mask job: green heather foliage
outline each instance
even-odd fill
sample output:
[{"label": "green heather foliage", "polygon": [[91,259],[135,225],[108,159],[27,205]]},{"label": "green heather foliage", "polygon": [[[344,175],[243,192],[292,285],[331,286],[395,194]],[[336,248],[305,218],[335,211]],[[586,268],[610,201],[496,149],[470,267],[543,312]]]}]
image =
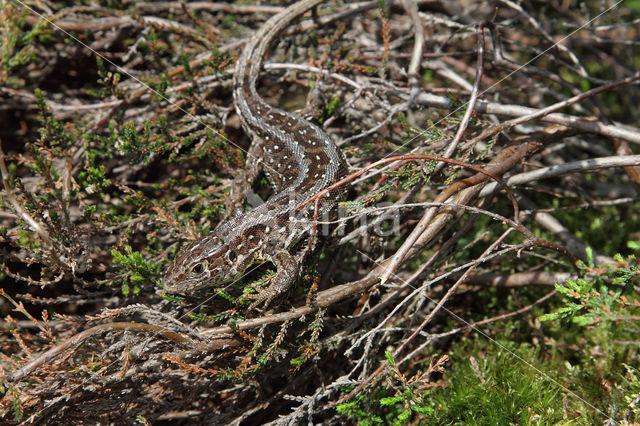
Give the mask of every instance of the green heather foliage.
[{"label": "green heather foliage", "polygon": [[[426,375],[418,374],[408,380],[397,368],[395,359],[390,351],[386,351],[385,355],[390,373],[385,385],[371,392],[373,398],[369,399],[364,395],[359,396],[356,400],[340,404],[337,408],[338,413],[343,413],[363,425],[384,424],[402,425],[411,420],[430,418],[435,412],[430,390],[425,389]],[[345,393],[352,390],[352,388],[346,388]]]},{"label": "green heather foliage", "polygon": [[141,253],[137,251],[133,251],[130,246],[125,246],[123,253],[114,248],[111,252],[114,264],[120,265],[123,269],[121,273],[114,279],[114,283],[121,283],[123,294],[128,296],[130,289],[130,284],[134,286],[133,290],[136,295],[140,292],[140,283],[147,281],[155,282],[155,277],[159,276],[161,269],[161,265],[145,259]]},{"label": "green heather foliage", "polygon": [[16,70],[26,65],[30,62],[35,59],[36,55],[32,42],[36,39],[43,42],[47,39],[47,23],[40,20],[37,24],[27,31],[23,31],[27,10],[18,6],[13,4],[10,0],[0,0],[0,21],[2,24],[0,27],[0,86],[6,86],[16,88],[24,85],[24,79],[20,78]]},{"label": "green heather foliage", "polygon": [[[625,260],[619,254],[614,257],[618,265],[602,265],[600,272],[594,270],[592,257],[589,257],[590,268],[580,261],[578,266],[589,279],[581,278],[575,281],[569,280],[563,284],[555,284],[557,291],[563,295],[565,300],[565,305],[554,312],[540,317],[541,321],[568,319],[577,324],[583,326],[601,322],[615,323],[632,320],[627,326],[634,327],[640,332],[639,324],[631,319],[640,312],[640,304],[633,289],[632,280],[636,280],[640,274],[637,258],[632,254]],[[590,249],[587,254],[592,254]],[[626,297],[634,298],[630,300]]]}]

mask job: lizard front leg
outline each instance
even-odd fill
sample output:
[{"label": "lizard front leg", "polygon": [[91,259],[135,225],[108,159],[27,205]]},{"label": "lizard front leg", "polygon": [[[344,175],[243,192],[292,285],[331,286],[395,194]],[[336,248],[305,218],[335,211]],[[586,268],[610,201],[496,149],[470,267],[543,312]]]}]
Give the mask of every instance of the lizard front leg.
[{"label": "lizard front leg", "polygon": [[260,304],[264,302],[268,304],[276,297],[286,291],[294,284],[300,269],[300,264],[298,260],[290,254],[287,250],[283,249],[270,256],[271,261],[275,264],[277,270],[276,274],[272,279],[270,285],[265,289],[254,295],[249,295],[248,297],[255,300],[248,309],[251,310],[255,308]]}]

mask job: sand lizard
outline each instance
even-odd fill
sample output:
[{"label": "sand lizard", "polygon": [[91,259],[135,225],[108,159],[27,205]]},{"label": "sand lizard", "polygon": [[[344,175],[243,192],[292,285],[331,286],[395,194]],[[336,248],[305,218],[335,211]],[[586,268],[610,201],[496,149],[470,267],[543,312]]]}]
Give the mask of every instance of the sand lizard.
[{"label": "sand lizard", "polygon": [[[189,294],[206,287],[219,287],[241,276],[252,262],[272,261],[277,270],[268,287],[254,296],[253,308],[263,302],[268,303],[292,286],[300,271],[303,260],[308,251],[306,243],[296,250],[296,243],[302,240],[312,229],[313,205],[300,212],[295,209],[300,203],[324,188],[340,180],[346,173],[347,165],[342,153],[320,127],[298,116],[268,105],[257,92],[256,84],[266,51],[278,35],[294,20],[321,2],[321,0],[305,0],[295,3],[270,19],[253,36],[246,45],[237,63],[234,78],[234,105],[246,132],[253,140],[247,156],[245,170],[234,181],[227,204],[229,218],[224,221],[211,233],[187,245],[179,251],[163,280],[163,292],[170,294]],[[262,169],[273,188],[274,195],[265,203],[247,212],[238,209],[251,185]],[[321,215],[333,209],[344,196],[343,191],[335,191],[322,199],[319,211]]]}]

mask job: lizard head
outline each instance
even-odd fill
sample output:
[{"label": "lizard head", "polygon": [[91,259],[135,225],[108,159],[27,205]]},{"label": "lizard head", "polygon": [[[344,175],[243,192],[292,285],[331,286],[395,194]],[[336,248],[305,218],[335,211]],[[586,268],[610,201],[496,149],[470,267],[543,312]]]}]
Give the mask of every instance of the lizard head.
[{"label": "lizard head", "polygon": [[224,242],[214,231],[203,238],[186,245],[177,254],[172,264],[168,269],[163,279],[163,292],[167,294],[188,294],[204,288],[220,286],[232,280],[243,272],[238,255],[231,245]]}]

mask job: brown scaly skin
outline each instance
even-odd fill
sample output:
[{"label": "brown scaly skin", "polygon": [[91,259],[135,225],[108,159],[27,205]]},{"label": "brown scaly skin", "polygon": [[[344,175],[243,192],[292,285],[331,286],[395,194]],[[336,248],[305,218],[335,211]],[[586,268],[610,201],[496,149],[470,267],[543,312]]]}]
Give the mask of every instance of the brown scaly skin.
[{"label": "brown scaly skin", "polygon": [[[277,296],[288,289],[295,282],[308,249],[306,245],[295,253],[290,252],[295,244],[311,232],[313,225],[313,205],[296,212],[296,208],[301,202],[344,177],[348,166],[341,152],[322,129],[303,118],[268,105],[256,92],[256,83],[266,50],[277,36],[295,19],[322,1],[304,0],[295,3],[285,10],[269,19],[247,44],[237,64],[235,73],[234,104],[245,130],[252,138],[253,142],[247,156],[245,171],[234,180],[227,206],[227,212],[238,211],[254,178],[263,170],[275,193],[267,202],[245,213],[241,212],[221,223],[213,232],[186,246],[178,253],[163,280],[163,291],[168,294],[189,294],[207,287],[219,287],[241,276],[252,262],[272,261],[277,271],[268,288],[256,295],[252,308],[263,302],[269,303]],[[335,191],[322,199],[319,208],[319,218],[329,212],[344,198],[344,192]]]}]

